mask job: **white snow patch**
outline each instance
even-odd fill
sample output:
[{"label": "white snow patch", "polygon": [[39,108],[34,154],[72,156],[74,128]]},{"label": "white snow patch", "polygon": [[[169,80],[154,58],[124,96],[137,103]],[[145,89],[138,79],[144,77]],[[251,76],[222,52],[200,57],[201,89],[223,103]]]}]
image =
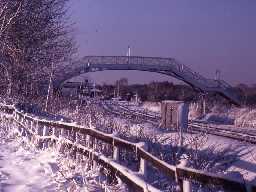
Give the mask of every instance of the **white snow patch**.
[{"label": "white snow patch", "polygon": [[[26,143],[19,137],[2,136],[3,132],[0,129],[0,138],[2,135],[0,146],[0,191],[11,192],[22,192],[27,191],[32,192],[43,191],[47,191],[51,192],[56,191],[68,191],[77,192],[84,191],[97,192],[104,191],[105,186],[102,185],[106,180],[105,176],[100,173],[100,167],[93,169],[89,168],[85,157],[85,163],[82,164],[60,154],[54,149],[38,150]],[[110,189],[115,188],[121,192],[127,189],[123,183],[116,186],[107,186]]]},{"label": "white snow patch", "polygon": [[3,141],[0,146],[0,166],[1,164],[0,173],[1,177],[0,182],[0,191],[8,191],[12,192],[27,191],[56,191],[57,187],[56,183],[52,177],[51,172],[49,168],[48,163],[56,161],[56,156],[45,151],[39,152],[34,152],[24,149],[21,145],[23,144],[16,141],[6,141],[8,142]]}]

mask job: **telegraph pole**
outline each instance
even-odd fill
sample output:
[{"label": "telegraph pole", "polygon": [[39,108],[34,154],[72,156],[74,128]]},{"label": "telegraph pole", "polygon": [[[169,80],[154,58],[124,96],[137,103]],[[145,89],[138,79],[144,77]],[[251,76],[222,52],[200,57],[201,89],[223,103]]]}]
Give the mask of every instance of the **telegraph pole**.
[{"label": "telegraph pole", "polygon": [[215,75],[215,80],[218,80],[216,81],[220,80],[221,71],[218,69],[217,68]]},{"label": "telegraph pole", "polygon": [[131,55],[131,49],[129,45],[128,47],[128,51],[126,55],[126,56],[130,57]]}]

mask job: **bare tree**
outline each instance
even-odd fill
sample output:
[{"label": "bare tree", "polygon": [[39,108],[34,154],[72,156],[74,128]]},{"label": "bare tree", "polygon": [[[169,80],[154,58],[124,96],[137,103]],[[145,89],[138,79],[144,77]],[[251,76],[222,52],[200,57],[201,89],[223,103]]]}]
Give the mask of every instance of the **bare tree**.
[{"label": "bare tree", "polygon": [[11,78],[11,72],[8,64],[10,61],[7,55],[12,55],[15,51],[10,45],[7,38],[6,34],[10,26],[14,23],[17,18],[18,15],[21,11],[22,1],[16,1],[18,2],[10,1],[1,1],[0,4],[0,57],[1,77],[1,86],[7,87],[6,84],[8,84],[8,94],[12,93],[11,92],[12,83]]},{"label": "bare tree", "polygon": [[67,16],[67,9],[66,5],[69,0],[1,0],[0,5],[0,22],[1,26],[0,31],[0,44],[1,48],[0,57],[1,65],[5,72],[0,75],[4,76],[8,76],[9,89],[18,94],[28,93],[38,88],[38,81],[47,80],[54,71],[53,66],[55,67],[60,64],[69,60],[76,51],[71,33],[71,25]]}]

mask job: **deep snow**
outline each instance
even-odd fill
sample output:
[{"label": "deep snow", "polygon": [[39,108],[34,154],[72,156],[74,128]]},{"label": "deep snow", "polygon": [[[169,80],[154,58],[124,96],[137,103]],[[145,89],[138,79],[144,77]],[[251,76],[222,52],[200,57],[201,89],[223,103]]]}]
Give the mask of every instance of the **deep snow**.
[{"label": "deep snow", "polygon": [[[224,158],[216,164],[225,166],[225,170],[224,173],[229,175],[232,177],[239,177],[239,173],[246,180],[255,184],[256,182],[256,148],[254,144],[243,142],[236,140],[218,136],[206,134],[204,141],[201,145],[200,150],[205,151],[209,148],[209,149],[214,148],[216,153],[226,151],[223,155],[229,158]],[[169,144],[174,142],[178,137],[178,132],[163,132],[155,127],[149,123],[145,123],[131,126],[134,136],[142,128],[145,135],[149,135],[156,136],[158,141],[163,145]],[[215,124],[211,126],[224,127],[232,129],[239,129],[250,132],[255,132],[255,128],[239,128],[234,125],[228,125],[231,124],[230,120],[220,116],[216,116],[218,121],[223,121],[222,124]],[[195,136],[188,134],[184,133],[184,142],[191,140],[190,138]],[[143,110],[143,106],[136,106],[131,109],[140,111]],[[206,122],[211,120],[212,116],[209,113],[209,119],[205,120]],[[118,120],[124,124],[123,119]],[[187,146],[190,147],[190,145]]]},{"label": "deep snow", "polygon": [[24,149],[22,146],[23,145],[21,141],[15,141],[12,139],[3,139],[0,146],[0,191],[12,192],[34,191],[58,191],[58,186],[54,179],[49,165],[56,163],[56,156],[53,155],[45,151],[39,152],[32,152],[34,151]]},{"label": "deep snow", "polygon": [[4,135],[2,131],[0,131],[1,140],[0,145],[0,192],[33,192],[44,191],[51,192],[55,191],[62,192],[70,191],[75,192],[81,191],[86,192],[98,192],[105,191],[105,188],[111,189],[112,192],[115,189],[121,192],[126,190],[125,186],[121,183],[116,186],[104,186],[105,176],[99,172],[100,167],[95,168],[94,170],[89,168],[87,163],[82,164],[60,154],[53,149],[37,150],[32,146],[31,146],[21,138],[8,135]]}]

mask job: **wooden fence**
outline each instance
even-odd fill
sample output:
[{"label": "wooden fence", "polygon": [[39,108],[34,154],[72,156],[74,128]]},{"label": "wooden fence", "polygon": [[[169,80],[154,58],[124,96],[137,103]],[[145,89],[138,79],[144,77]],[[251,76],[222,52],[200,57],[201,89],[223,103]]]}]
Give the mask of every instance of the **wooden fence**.
[{"label": "wooden fence", "polygon": [[[198,170],[185,167],[186,163],[182,162],[178,166],[171,165],[159,159],[148,152],[147,149],[146,143],[133,143],[122,139],[112,134],[107,134],[97,130],[92,127],[86,127],[75,124],[52,120],[31,114],[27,108],[19,104],[15,106],[0,104],[1,117],[9,120],[12,124],[17,124],[20,129],[21,135],[26,136],[30,141],[42,146],[47,147],[57,143],[64,143],[69,149],[74,151],[74,158],[76,158],[76,154],[84,155],[92,159],[92,161],[101,165],[111,171],[113,176],[118,176],[123,182],[127,184],[132,191],[147,191],[154,192],[160,190],[146,182],[148,166],[153,167],[170,179],[170,182],[176,181],[177,184],[180,191],[188,192],[192,191],[192,184],[196,183],[202,186],[215,186],[223,188],[226,191],[241,191],[245,192],[250,191],[256,191],[256,186],[243,181],[234,179],[224,175],[213,174]],[[137,171],[133,171],[122,165],[119,160],[120,156],[120,150],[130,151],[135,153],[139,159],[139,167]],[[103,155],[95,150],[95,146],[99,141],[109,145],[112,149],[112,153],[111,157]]]}]

